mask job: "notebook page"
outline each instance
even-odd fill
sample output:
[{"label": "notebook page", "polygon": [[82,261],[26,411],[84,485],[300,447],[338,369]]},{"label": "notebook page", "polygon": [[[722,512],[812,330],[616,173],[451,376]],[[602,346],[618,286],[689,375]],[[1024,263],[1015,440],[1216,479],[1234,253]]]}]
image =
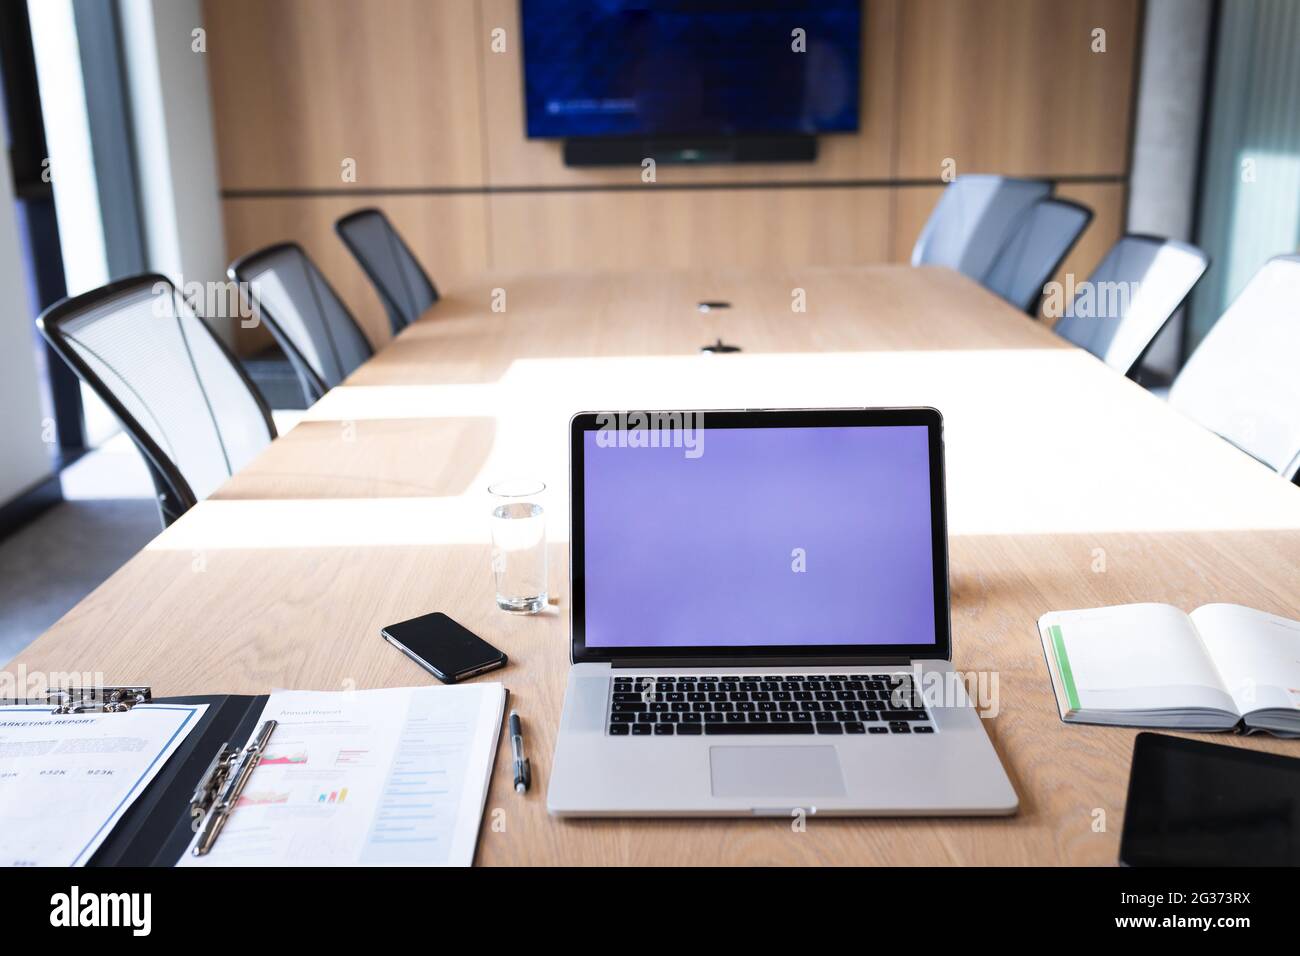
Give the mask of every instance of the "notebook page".
[{"label": "notebook page", "polygon": [[1079,710],[1146,710],[1200,708],[1237,712],[1187,615],[1172,606],[1157,604],[1136,604],[1123,606],[1054,613],[1043,616],[1044,628],[1058,627],[1067,654],[1069,671],[1077,694]]},{"label": "notebook page", "polygon": [[1300,622],[1237,605],[1227,604],[1210,604],[1194,610],[1190,616],[1242,714],[1265,709],[1300,709]]}]

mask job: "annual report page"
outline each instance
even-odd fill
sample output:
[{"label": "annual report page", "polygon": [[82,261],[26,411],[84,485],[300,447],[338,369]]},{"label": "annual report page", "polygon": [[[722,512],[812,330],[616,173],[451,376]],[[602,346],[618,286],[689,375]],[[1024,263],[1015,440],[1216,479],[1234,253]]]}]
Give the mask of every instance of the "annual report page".
[{"label": "annual report page", "polygon": [[333,692],[283,691],[272,693],[261,719],[278,721],[265,751],[212,850],[201,858],[187,851],[179,862],[181,866],[260,865],[467,865],[471,864],[504,701],[504,688],[498,683]]}]

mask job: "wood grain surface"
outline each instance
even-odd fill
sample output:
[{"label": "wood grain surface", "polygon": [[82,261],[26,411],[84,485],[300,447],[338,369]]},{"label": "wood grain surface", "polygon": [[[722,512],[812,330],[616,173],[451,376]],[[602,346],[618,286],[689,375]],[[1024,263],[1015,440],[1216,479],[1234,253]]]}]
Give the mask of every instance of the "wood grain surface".
[{"label": "wood grain surface", "polygon": [[[879,267],[502,278],[446,288],[446,298],[325,398],[250,466],[162,534],[11,664],[31,672],[98,671],[108,682],[148,682],[161,695],[426,684],[429,677],[380,641],[380,626],[441,608],[510,654],[502,679],[524,719],[536,785],[525,798],[513,794],[508,745],[498,755],[477,857],[484,864],[1115,864],[1134,732],[1059,722],[1034,622],[1044,611],[1140,601],[1166,601],[1188,610],[1209,601],[1232,601],[1300,618],[1300,491],[962,277],[941,269]],[[545,812],[545,792],[567,668],[567,420],[578,409],[861,406],[932,404],[945,414],[955,665],[997,687],[985,726],[1022,801],[1018,816],[1000,820],[810,820],[804,833],[782,820],[558,822]],[[522,619],[497,612],[489,570],[486,484],[508,474],[546,480],[554,608]],[[1297,742],[1217,735],[1225,743],[1295,755]],[[697,346],[719,335],[745,348],[738,356],[700,356]],[[729,299],[732,310],[704,316],[694,306],[702,299]],[[808,311],[791,310],[800,288]]]}]

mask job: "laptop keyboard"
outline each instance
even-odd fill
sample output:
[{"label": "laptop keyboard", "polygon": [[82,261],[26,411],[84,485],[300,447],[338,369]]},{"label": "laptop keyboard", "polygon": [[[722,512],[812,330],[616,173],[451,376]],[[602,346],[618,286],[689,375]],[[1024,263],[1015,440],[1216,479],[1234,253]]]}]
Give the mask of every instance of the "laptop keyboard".
[{"label": "laptop keyboard", "polygon": [[825,675],[617,676],[613,677],[607,727],[610,736],[630,736],[917,734],[934,734],[934,724],[908,676],[858,673]]}]

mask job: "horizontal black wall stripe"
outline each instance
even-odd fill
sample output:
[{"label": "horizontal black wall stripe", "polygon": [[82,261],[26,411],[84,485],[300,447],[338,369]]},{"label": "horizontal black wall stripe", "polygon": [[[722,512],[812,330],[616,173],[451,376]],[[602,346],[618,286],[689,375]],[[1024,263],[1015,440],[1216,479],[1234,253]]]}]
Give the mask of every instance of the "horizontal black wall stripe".
[{"label": "horizontal black wall stripe", "polygon": [[[256,199],[309,198],[441,195],[488,195],[614,192],[645,190],[676,191],[724,191],[806,189],[906,188],[944,186],[944,181],[936,179],[875,179],[684,183],[641,183],[638,173],[632,173],[637,182],[619,183],[535,185],[373,187],[358,185],[344,185],[336,187],[244,189],[224,189],[220,198],[233,200]],[[1050,180],[1058,184],[1103,185],[1128,183],[1128,176],[1121,174],[1030,176],[1025,178]]]}]

